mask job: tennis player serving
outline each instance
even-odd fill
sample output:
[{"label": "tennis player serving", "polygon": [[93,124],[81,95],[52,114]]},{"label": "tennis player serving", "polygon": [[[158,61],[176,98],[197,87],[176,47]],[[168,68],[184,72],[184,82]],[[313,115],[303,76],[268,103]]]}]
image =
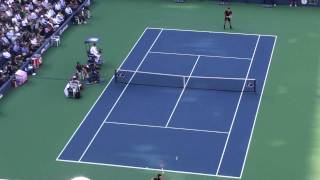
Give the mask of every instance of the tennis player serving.
[{"label": "tennis player serving", "polygon": [[232,11],[229,6],[225,11],[224,14],[224,18],[225,16],[224,21],[224,29],[226,29],[226,24],[228,23],[231,30],[232,28],[231,21],[232,15]]}]

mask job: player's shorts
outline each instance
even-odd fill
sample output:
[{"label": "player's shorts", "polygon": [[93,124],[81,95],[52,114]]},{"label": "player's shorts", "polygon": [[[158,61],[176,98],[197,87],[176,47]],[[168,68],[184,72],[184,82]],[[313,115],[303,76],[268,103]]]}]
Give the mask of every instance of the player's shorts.
[{"label": "player's shorts", "polygon": [[225,21],[229,21],[230,23],[231,19],[232,18],[227,17],[225,17]]}]

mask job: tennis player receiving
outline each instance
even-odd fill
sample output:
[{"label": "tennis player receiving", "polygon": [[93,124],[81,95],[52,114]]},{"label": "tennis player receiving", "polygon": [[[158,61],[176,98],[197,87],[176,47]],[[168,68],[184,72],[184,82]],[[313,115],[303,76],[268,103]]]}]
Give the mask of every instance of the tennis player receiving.
[{"label": "tennis player receiving", "polygon": [[229,6],[225,11],[224,14],[224,18],[225,16],[224,21],[224,29],[226,29],[226,25],[228,22],[230,29],[232,29],[231,20],[232,16],[232,12]]}]

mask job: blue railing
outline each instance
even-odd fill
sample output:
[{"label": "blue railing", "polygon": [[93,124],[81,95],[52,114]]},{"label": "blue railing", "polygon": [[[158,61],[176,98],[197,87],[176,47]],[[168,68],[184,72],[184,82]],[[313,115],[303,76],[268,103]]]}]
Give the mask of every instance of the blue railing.
[{"label": "blue railing", "polygon": [[[47,49],[51,47],[51,37],[54,36],[60,36],[69,26],[72,22],[72,18],[81,11],[83,7],[87,4],[89,0],[85,0],[78,8],[78,9],[73,12],[66,20],[51,36],[47,38],[41,46],[34,52],[32,56],[36,54],[40,54],[42,55]],[[8,93],[8,91],[12,88],[12,84],[11,83],[14,77],[14,75],[13,74],[0,88],[0,95],[4,95]],[[22,65],[19,69],[24,70],[27,66],[29,63],[30,59],[27,59]]]}]

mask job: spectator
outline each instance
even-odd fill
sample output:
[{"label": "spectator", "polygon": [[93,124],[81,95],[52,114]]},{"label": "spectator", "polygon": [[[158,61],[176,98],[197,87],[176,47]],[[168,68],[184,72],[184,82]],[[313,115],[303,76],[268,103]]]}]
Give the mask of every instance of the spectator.
[{"label": "spectator", "polygon": [[73,12],[70,6],[67,6],[65,9],[65,14],[66,16],[70,16]]},{"label": "spectator", "polygon": [[6,74],[10,76],[14,74],[14,68],[11,63],[10,61],[6,67],[5,66]]},{"label": "spectator", "polygon": [[11,84],[12,82],[12,87],[15,88],[19,87],[18,86],[16,78],[15,77],[13,78]]},{"label": "spectator", "polygon": [[0,86],[4,84],[6,80],[5,77],[5,76],[2,69],[1,71],[0,69]]},{"label": "spectator", "polygon": [[26,71],[28,75],[34,75],[32,76],[36,75],[35,68],[33,65],[33,64],[30,60],[26,68],[25,67],[25,71]]},{"label": "spectator", "polygon": [[11,60],[11,56],[12,57],[9,50],[8,49],[4,49],[2,53],[2,57],[6,60],[4,61],[8,61]]},{"label": "spectator", "polygon": [[53,20],[54,24],[58,24],[58,25],[62,23],[64,20],[64,16],[61,12],[57,12],[59,13],[54,17],[56,18],[53,18]]}]

